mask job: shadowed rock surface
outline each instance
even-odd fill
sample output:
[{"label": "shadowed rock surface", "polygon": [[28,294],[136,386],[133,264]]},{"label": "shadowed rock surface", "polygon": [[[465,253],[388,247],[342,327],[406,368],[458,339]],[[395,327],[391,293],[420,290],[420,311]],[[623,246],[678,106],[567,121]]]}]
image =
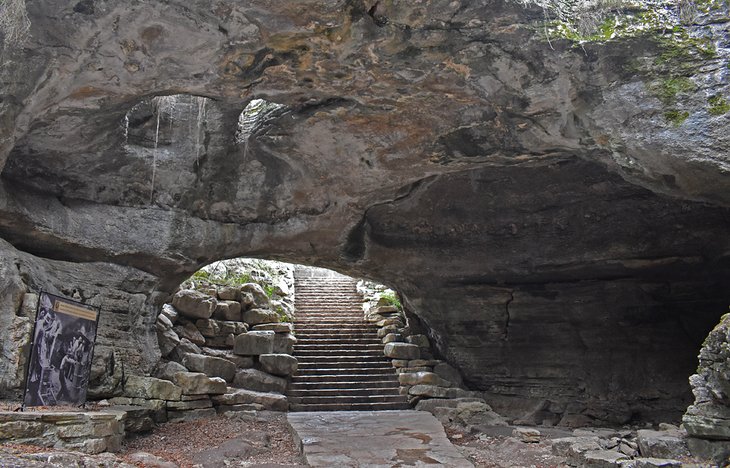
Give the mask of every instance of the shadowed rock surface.
[{"label": "shadowed rock surface", "polygon": [[[580,46],[543,34],[543,10],[501,1],[424,1],[171,2],[154,4],[98,1],[81,3],[29,2],[30,38],[23,44],[4,44],[0,59],[0,228],[3,274],[0,301],[3,354],[13,354],[11,334],[23,332],[18,315],[26,289],[66,293],[103,308],[95,380],[108,383],[98,395],[112,394],[122,361],[127,373],[148,372],[158,353],[153,323],[157,310],[185,277],[210,261],[246,255],[319,265],[381,281],[401,291],[443,356],[462,371],[468,386],[490,393],[496,410],[547,422],[568,424],[679,416],[691,399],[686,378],[695,370],[698,347],[727,305],[730,205],[727,116],[709,97],[728,96],[727,5],[699,16],[686,30],[713,43],[713,54],[655,33]],[[282,105],[259,113],[240,114],[255,97]],[[17,390],[20,376],[2,386]]]}]

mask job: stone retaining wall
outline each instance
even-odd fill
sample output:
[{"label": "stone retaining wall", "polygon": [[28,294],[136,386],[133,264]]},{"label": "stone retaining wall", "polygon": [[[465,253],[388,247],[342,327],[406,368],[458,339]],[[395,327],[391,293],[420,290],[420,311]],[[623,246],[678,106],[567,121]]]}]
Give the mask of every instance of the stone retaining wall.
[{"label": "stone retaining wall", "polygon": [[119,450],[125,435],[125,420],[127,415],[125,411],[106,410],[98,412],[13,412],[6,411],[0,412],[0,443],[10,442],[81,451],[90,454],[95,454],[107,451],[113,452]]}]

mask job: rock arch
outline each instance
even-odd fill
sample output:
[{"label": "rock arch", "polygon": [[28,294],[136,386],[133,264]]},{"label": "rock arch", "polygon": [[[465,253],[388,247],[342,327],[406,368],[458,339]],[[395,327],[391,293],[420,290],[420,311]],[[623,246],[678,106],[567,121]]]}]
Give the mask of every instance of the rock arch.
[{"label": "rock arch", "polygon": [[[30,4],[31,36],[23,47],[3,47],[3,95],[0,197],[0,234],[8,278],[2,314],[19,318],[23,289],[76,289],[112,312],[102,335],[109,343],[129,334],[144,342],[156,307],[185,276],[211,261],[246,255],[319,265],[396,286],[430,329],[442,352],[465,373],[470,384],[493,395],[496,408],[542,421],[569,416],[565,424],[678,415],[689,401],[688,375],[694,370],[696,349],[727,305],[729,223],[725,115],[710,112],[704,94],[727,92],[727,84],[703,64],[726,66],[724,49],[700,60],[691,48],[690,84],[668,97],[659,61],[673,49],[661,41],[626,38],[574,48],[566,39],[547,42],[535,26],[543,11],[514,3],[486,1],[466,4],[380,5],[375,22],[364,2],[308,2],[206,6],[175,2],[142,8],[125,3],[79,11],[57,4]],[[159,170],[151,198],[149,148],[124,145],[124,117],[141,100],[178,93],[206,98],[206,128],[171,141],[171,148],[195,148],[196,157],[173,159],[169,170]],[[235,140],[240,111],[255,97],[287,106],[253,131],[245,151]],[[144,372],[147,358],[130,350],[122,355],[128,368]],[[665,119],[678,107],[687,120]],[[8,330],[3,332],[5,350],[12,348]],[[707,31],[700,21],[693,32]]]}]

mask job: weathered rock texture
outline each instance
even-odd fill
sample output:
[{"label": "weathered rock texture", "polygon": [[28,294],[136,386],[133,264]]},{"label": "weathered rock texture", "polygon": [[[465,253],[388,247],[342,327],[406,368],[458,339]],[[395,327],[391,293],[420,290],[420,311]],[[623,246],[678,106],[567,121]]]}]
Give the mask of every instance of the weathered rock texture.
[{"label": "weathered rock texture", "polygon": [[690,446],[698,455],[715,459],[721,465],[730,460],[730,350],[727,346],[730,342],[730,314],[726,314],[706,339],[699,354],[699,366],[696,373],[689,378],[695,399],[683,417],[683,424],[690,437]]},{"label": "weathered rock texture", "polygon": [[[727,97],[727,5],[700,17],[686,29],[712,43],[710,52],[649,32],[643,37],[577,46],[544,34],[542,10],[502,1],[290,1],[133,3],[98,0],[77,5],[44,0],[28,3],[32,37],[24,44],[7,44],[0,52],[0,170],[0,236],[16,248],[2,244],[4,270],[18,264],[29,289],[77,290],[85,301],[102,306],[100,345],[115,348],[104,368],[148,369],[155,353],[154,312],[187,274],[213,260],[247,254],[315,264],[378,280],[397,288],[430,329],[431,342],[464,374],[468,385],[506,399],[494,409],[521,413],[513,398],[551,411],[619,422],[672,409],[677,416],[690,397],[686,377],[694,371],[697,348],[727,304],[730,205],[727,116],[710,96]],[[238,129],[239,115],[253,97],[284,105]],[[0,297],[3,317],[16,316],[23,287],[14,279]],[[3,350],[7,347],[12,321],[2,320]]]}]

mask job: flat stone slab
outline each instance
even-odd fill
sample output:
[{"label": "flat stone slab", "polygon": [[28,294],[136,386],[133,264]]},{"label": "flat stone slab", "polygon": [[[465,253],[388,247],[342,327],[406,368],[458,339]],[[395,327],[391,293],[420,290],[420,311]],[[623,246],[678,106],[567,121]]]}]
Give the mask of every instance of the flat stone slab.
[{"label": "flat stone slab", "polygon": [[361,467],[366,468],[402,466],[430,467],[440,465],[453,468],[474,467],[448,440],[442,426],[434,416],[429,413],[420,411],[345,411],[341,412],[294,412],[287,415],[288,421],[309,465],[315,467]]}]

